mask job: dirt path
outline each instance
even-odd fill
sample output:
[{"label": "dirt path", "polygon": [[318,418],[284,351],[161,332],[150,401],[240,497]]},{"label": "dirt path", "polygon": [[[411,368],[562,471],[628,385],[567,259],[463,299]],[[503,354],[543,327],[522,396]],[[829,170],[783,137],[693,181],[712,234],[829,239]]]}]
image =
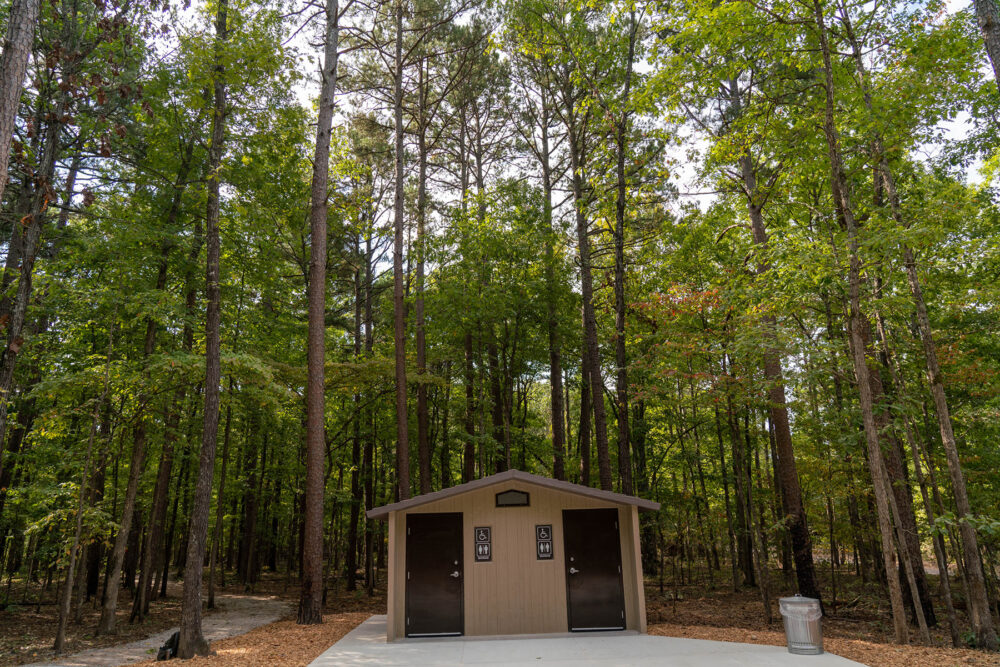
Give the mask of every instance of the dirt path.
[{"label": "dirt path", "polygon": [[[256,628],[277,621],[293,609],[288,601],[269,596],[236,595],[226,594],[217,596],[217,611],[205,617],[203,621],[203,635],[211,642],[243,634]],[[57,661],[33,663],[27,667],[112,667],[134,663],[154,658],[157,650],[178,628],[174,627],[139,641],[98,649],[92,649],[64,657]]]}]

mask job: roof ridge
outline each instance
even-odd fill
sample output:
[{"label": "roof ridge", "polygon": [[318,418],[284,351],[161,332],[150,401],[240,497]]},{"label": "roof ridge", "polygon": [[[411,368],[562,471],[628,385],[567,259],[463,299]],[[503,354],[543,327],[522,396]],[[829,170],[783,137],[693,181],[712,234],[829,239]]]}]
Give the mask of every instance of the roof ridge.
[{"label": "roof ridge", "polygon": [[584,496],[596,498],[619,504],[632,505],[644,510],[655,511],[660,508],[660,503],[654,501],[612,491],[607,491],[562,480],[558,480],[513,468],[479,479],[371,509],[366,512],[366,517],[371,519],[386,518],[390,512],[404,510],[470,492],[509,480],[518,480],[522,482]]}]

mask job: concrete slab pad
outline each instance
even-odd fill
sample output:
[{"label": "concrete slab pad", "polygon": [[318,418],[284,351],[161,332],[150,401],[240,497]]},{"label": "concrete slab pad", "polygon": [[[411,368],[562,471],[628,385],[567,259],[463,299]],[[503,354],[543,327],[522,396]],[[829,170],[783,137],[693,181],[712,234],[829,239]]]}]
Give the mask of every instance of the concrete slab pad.
[{"label": "concrete slab pad", "polygon": [[618,666],[667,667],[732,667],[750,665],[765,667],[846,667],[861,664],[830,654],[815,656],[792,655],[783,647],[640,635],[633,633],[581,633],[552,636],[428,638],[404,640],[390,643],[386,641],[386,620],[384,616],[373,616],[352,631],[311,663],[311,667],[365,667],[373,665],[396,667],[416,665],[438,666],[451,665],[484,665],[499,666],[556,665],[596,667]]}]

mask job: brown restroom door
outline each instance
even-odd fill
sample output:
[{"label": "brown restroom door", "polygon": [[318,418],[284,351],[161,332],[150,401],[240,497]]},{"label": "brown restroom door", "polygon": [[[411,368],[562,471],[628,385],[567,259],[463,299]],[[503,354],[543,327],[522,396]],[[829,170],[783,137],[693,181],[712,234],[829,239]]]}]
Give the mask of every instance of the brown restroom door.
[{"label": "brown restroom door", "polygon": [[460,635],[464,633],[462,531],[462,513],[437,513],[433,514],[408,514],[406,521],[406,636],[414,637],[425,636]]},{"label": "brown restroom door", "polygon": [[569,631],[624,630],[626,623],[617,509],[607,509],[563,510],[563,526]]}]

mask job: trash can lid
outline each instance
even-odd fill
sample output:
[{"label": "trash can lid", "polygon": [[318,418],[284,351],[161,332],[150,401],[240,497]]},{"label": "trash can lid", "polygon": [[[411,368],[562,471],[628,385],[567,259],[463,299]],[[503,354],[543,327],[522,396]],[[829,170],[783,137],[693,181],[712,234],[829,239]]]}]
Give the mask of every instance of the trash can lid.
[{"label": "trash can lid", "polygon": [[779,598],[779,603],[782,605],[793,605],[810,606],[810,607],[819,605],[819,600],[814,598],[805,597],[799,594],[793,595],[795,596]]},{"label": "trash can lid", "polygon": [[794,617],[800,620],[809,621],[816,621],[822,617],[822,610],[818,599],[795,595],[796,596],[781,598],[779,600],[779,610],[782,615]]}]

